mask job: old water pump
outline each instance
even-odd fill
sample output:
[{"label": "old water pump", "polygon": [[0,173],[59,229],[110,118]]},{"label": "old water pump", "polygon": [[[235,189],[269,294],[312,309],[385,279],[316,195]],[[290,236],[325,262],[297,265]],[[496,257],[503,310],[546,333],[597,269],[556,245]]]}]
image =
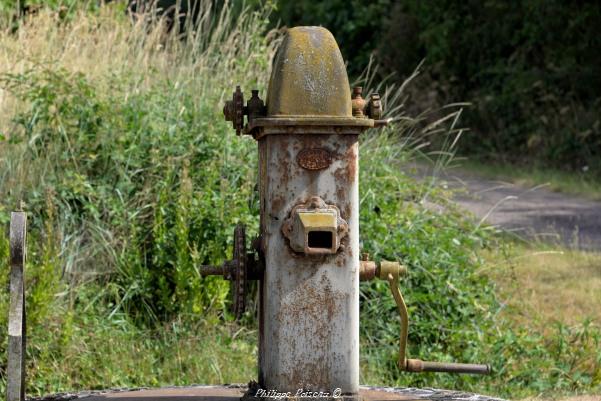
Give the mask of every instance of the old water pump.
[{"label": "old water pump", "polygon": [[[407,309],[399,288],[399,279],[407,270],[397,262],[383,261],[378,265],[359,256],[358,136],[367,129],[386,125],[379,95],[373,93],[367,101],[361,98],[361,88],[355,88],[351,94],[345,66],[336,42],[330,32],[321,27],[298,27],[289,30],[275,58],[265,106],[255,89],[246,105],[239,86],[224,107],[224,113],[238,133],[249,134],[258,141],[259,149],[260,236],[251,268],[246,261],[227,264],[222,273],[234,278],[251,276],[260,277],[260,294],[259,385],[287,393],[301,388],[327,392],[339,387],[344,398],[357,399],[359,389],[359,281],[377,278],[388,280],[401,315],[400,369],[412,372],[431,371],[466,373],[489,373],[487,365],[452,364],[429,362],[406,358],[408,320]],[[244,302],[240,298],[244,291],[243,284],[237,286],[241,293],[235,293],[237,311]],[[215,268],[206,267],[204,272],[215,273]]]},{"label": "old water pump", "polygon": [[[400,334],[399,369],[411,372],[431,371],[486,374],[491,369],[486,365],[436,363],[407,358],[408,313],[398,282],[407,270],[397,262],[383,261],[376,263],[360,256],[359,225],[358,139],[363,130],[385,126],[381,99],[376,93],[363,100],[360,87],[351,92],[344,62],[336,42],[328,30],[318,27],[297,27],[289,30],[275,58],[265,104],[255,89],[246,103],[239,86],[224,107],[224,114],[238,134],[250,135],[258,142],[259,154],[260,237],[248,247],[244,226],[235,227],[233,259],[220,266],[200,266],[202,275],[221,275],[233,282],[234,312],[239,317],[245,310],[248,282],[256,279],[259,283],[259,367],[258,388],[262,393],[249,396],[281,394],[286,398],[299,398],[299,389],[312,398],[356,400],[375,397],[359,392],[359,281],[379,278],[388,281],[401,317]],[[9,401],[22,400],[24,331],[12,321],[23,319],[22,298],[12,297],[17,306],[11,309],[11,331],[16,337],[9,349],[14,350],[9,362]],[[14,271],[16,293],[22,290],[23,214],[16,214],[15,232]],[[191,391],[192,395],[215,395],[213,390]],[[173,391],[160,394],[161,399],[177,399]]]}]

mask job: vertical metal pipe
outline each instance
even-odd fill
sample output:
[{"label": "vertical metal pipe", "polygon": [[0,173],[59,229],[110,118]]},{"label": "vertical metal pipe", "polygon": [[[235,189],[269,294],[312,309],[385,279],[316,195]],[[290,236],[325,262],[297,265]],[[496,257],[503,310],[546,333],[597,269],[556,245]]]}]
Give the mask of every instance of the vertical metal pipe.
[{"label": "vertical metal pipe", "polygon": [[[357,398],[359,386],[359,259],[358,134],[342,135],[289,135],[285,134],[265,136],[259,140],[260,152],[261,231],[266,264],[262,289],[260,356],[260,382],[265,388],[294,393],[299,389],[332,393],[337,387],[347,398]],[[293,252],[282,233],[282,222],[287,218],[295,205],[305,202],[314,195],[339,208],[342,216],[348,223],[348,235],[342,239],[341,249],[334,255],[303,255]],[[326,149],[335,157],[327,168],[317,171],[300,168],[293,160],[302,149]]]}]

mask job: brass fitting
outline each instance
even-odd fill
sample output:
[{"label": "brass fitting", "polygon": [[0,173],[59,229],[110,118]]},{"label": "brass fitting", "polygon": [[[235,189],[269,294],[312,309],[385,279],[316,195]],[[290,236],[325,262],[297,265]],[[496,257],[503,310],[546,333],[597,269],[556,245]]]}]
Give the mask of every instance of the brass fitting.
[{"label": "brass fitting", "polygon": [[377,273],[379,278],[385,280],[389,280],[391,276],[397,280],[401,277],[406,276],[407,272],[407,268],[403,265],[398,262],[382,260],[379,265]]},{"label": "brass fitting", "polygon": [[398,278],[403,277],[407,274],[407,268],[398,262],[382,260],[378,265],[375,261],[369,261],[368,259],[369,255],[365,254],[360,262],[360,281],[369,281],[377,277],[384,280],[388,280],[389,275],[391,275]]},{"label": "brass fitting", "polygon": [[360,262],[360,270],[359,274],[360,278],[360,281],[370,281],[376,277],[377,266],[376,262],[367,260],[363,260],[361,261]]},{"label": "brass fitting", "polygon": [[366,118],[364,111],[366,107],[367,102],[363,99],[362,94],[362,87],[354,87],[353,89],[351,101],[352,105],[352,111],[353,117],[360,118]]}]

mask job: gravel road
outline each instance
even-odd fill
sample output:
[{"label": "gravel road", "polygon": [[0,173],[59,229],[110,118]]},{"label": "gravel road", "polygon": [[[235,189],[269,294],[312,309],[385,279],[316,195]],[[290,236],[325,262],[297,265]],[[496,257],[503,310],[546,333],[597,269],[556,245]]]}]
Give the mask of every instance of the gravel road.
[{"label": "gravel road", "polygon": [[[461,189],[454,199],[458,204],[474,214],[477,218],[523,238],[532,239],[561,244],[571,248],[589,251],[601,251],[601,202],[596,202],[572,195],[550,191],[545,185],[529,188],[502,181],[483,178],[473,173],[453,169],[437,175],[452,188]],[[419,175],[432,175],[432,171],[420,165]]]}]

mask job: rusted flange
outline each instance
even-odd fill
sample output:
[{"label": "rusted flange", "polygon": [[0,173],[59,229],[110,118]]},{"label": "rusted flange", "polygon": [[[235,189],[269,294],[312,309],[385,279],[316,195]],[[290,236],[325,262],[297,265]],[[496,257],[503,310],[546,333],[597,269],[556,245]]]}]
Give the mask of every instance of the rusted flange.
[{"label": "rusted flange", "polygon": [[237,320],[241,318],[246,309],[246,303],[248,284],[248,268],[246,246],[246,242],[245,225],[238,223],[235,229],[234,238],[234,253],[233,258],[234,268],[232,280],[233,288],[233,312]]}]

